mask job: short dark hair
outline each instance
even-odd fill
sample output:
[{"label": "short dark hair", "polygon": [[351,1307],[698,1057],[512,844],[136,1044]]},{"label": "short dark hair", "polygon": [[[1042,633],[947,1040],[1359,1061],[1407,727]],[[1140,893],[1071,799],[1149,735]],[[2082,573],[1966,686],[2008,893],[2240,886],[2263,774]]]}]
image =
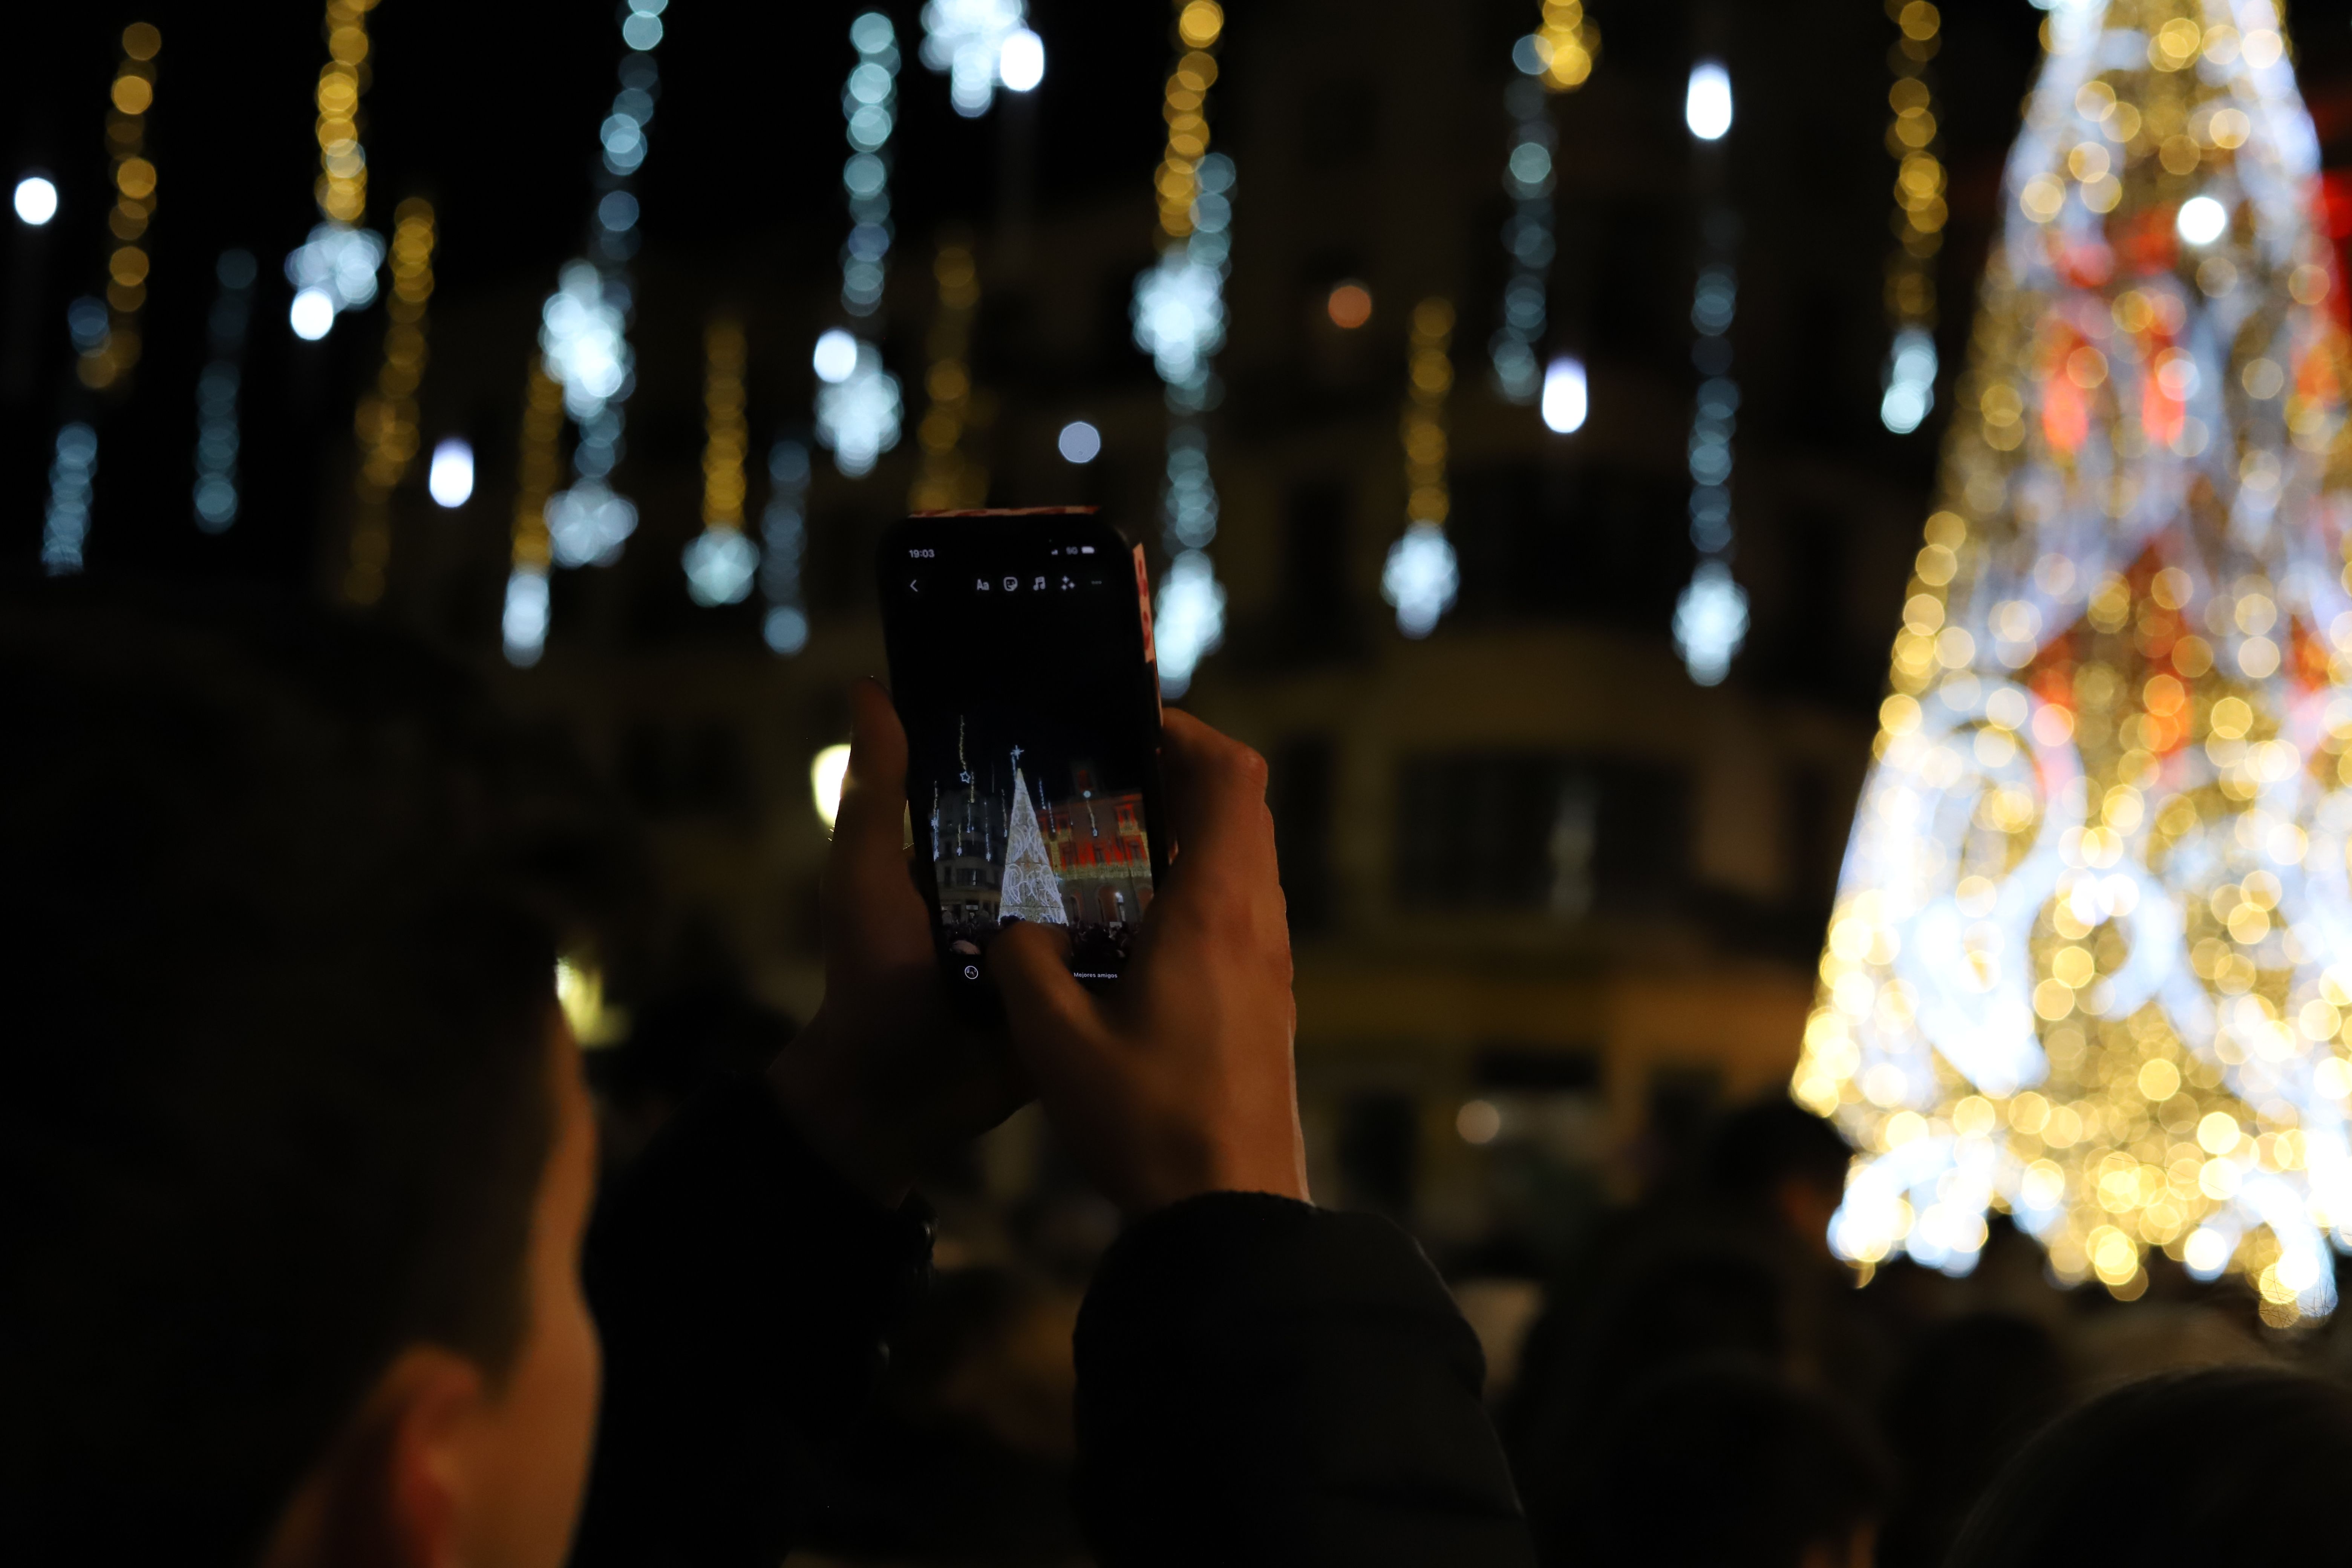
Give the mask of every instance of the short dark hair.
[{"label": "short dark hair", "polygon": [[[2166,1374],[2124,1385],[2059,1418],[2014,1456],[1974,1512],[1948,1561],[1948,1568],[2067,1568],[2092,1562],[2223,1564],[2341,1561],[2344,1522],[2333,1500],[2352,1461],[2352,1390],[2273,1367],[2235,1366]],[[2166,1475],[2177,1481],[2156,1495],[2146,1490]]]},{"label": "short dark hair", "polygon": [[1769,1201],[1782,1182],[1795,1177],[1835,1192],[1843,1189],[1853,1152],[1834,1125],[1780,1094],[1758,1100],[1730,1113],[1717,1126],[1709,1141],[1706,1162],[1708,1184],[1720,1197],[1741,1203]]},{"label": "short dark hair", "polygon": [[553,1017],[550,921],[519,874],[499,794],[493,725],[461,675],[406,645],[289,604],[221,602],[192,610],[66,587],[0,594],[0,1534],[16,1550],[81,1561],[250,1562],[300,1479],[401,1347],[439,1342],[499,1373],[529,1321],[524,1250],[553,1131],[547,1053]]}]

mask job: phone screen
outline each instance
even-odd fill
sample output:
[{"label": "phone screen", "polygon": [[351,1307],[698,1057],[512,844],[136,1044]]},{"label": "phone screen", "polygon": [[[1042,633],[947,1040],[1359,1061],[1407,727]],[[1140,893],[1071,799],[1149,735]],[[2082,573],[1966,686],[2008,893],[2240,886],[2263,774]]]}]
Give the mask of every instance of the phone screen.
[{"label": "phone screen", "polygon": [[1088,510],[928,515],[906,519],[886,535],[877,561],[893,697],[910,744],[908,789],[918,880],[927,884],[944,968],[958,989],[981,987],[988,942],[1010,922],[1024,920],[1065,928],[1073,975],[1093,984],[1117,979],[1156,890],[1165,857],[1159,781],[1160,720],[1142,556]]}]

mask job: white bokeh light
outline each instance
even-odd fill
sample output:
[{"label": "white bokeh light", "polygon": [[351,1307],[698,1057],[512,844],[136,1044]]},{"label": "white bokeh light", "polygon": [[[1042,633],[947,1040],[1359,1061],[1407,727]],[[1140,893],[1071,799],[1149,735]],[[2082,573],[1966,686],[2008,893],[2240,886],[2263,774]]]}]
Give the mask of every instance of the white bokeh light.
[{"label": "white bokeh light", "polygon": [[1384,567],[1381,583],[1383,597],[1396,609],[1399,630],[1415,640],[1428,636],[1456,600],[1460,581],[1457,556],[1442,526],[1433,522],[1414,522],[1391,548]]},{"label": "white bokeh light", "polygon": [[1732,660],[1743,644],[1748,628],[1748,598],[1725,563],[1715,559],[1702,562],[1678,598],[1673,626],[1674,637],[1694,683],[1703,686],[1717,685],[1727,677]]},{"label": "white bokeh light", "polygon": [[305,289],[295,295],[289,307],[289,317],[290,328],[298,337],[312,342],[324,338],[332,327],[336,312],[333,300],[324,289]]},{"label": "white bokeh light", "polygon": [[454,509],[464,505],[472,496],[475,481],[475,458],[470,443],[460,437],[446,437],[436,445],[430,462],[427,483],[428,492],[435,502],[445,509]]},{"label": "white bokeh light", "polygon": [[1080,465],[1091,463],[1100,453],[1102,447],[1100,432],[1095,426],[1086,420],[1074,420],[1063,426],[1057,437],[1057,448],[1061,456],[1070,463]]},{"label": "white bokeh light", "polygon": [[836,328],[826,331],[817,339],[812,357],[813,369],[819,379],[829,384],[837,384],[847,380],[857,366],[858,344],[855,337],[846,331]]},{"label": "white bokeh light", "polygon": [[2190,245],[2203,247],[2221,237],[2229,226],[2229,214],[2221,202],[2209,195],[2198,195],[2182,204],[2176,220],[2177,230],[2182,239]]},{"label": "white bokeh light", "polygon": [[1908,434],[1917,429],[1934,405],[1934,385],[1938,371],[1938,358],[1932,333],[1923,327],[1906,327],[1896,334],[1891,349],[1880,413],[1883,426],[1893,434]]},{"label": "white bokeh light", "polygon": [[23,177],[14,190],[14,209],[21,221],[29,226],[41,227],[52,220],[58,211],[58,196],[56,185],[47,178],[37,174]]},{"label": "white bokeh light", "polygon": [[998,72],[1002,84],[1010,90],[1024,93],[1034,90],[1041,84],[1045,74],[1045,61],[1043,40],[1036,33],[1024,27],[1007,37],[1000,50]]},{"label": "white bokeh light", "polygon": [[1685,102],[1685,121],[1693,136],[1704,141],[1717,141],[1728,132],[1733,120],[1733,98],[1731,82],[1727,70],[1719,62],[1709,60],[1696,64],[1689,76]]},{"label": "white bokeh light", "polygon": [[1565,356],[1553,360],[1545,373],[1540,408],[1542,419],[1548,428],[1557,434],[1570,434],[1583,427],[1589,414],[1589,390],[1585,367],[1579,359]]},{"label": "white bokeh light", "polygon": [[1024,0],[930,0],[920,12],[924,38],[919,55],[927,68],[949,75],[950,101],[957,113],[970,119],[985,113],[992,104],[997,85],[1017,91],[1027,91],[1043,79],[1044,59],[1043,41],[1026,26]]}]

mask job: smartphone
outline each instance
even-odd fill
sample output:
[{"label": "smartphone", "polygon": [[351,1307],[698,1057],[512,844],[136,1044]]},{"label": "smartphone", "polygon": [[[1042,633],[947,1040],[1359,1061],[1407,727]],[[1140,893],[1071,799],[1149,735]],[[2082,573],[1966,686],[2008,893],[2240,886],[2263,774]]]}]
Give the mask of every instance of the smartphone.
[{"label": "smartphone", "polygon": [[1089,508],[916,513],[887,530],[877,559],[891,691],[908,740],[908,791],[915,875],[933,913],[937,948],[953,995],[982,1016],[994,1005],[984,977],[986,947],[1007,924],[1024,920],[1064,928],[1073,976],[1097,988],[1118,980],[1164,873],[1169,845],[1160,785],[1160,711],[1144,553]]}]

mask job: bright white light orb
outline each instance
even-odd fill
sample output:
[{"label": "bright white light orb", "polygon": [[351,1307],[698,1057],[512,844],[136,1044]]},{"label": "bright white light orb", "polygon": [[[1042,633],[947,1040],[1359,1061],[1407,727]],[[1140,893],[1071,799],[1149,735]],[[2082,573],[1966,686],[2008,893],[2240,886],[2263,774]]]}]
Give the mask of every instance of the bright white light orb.
[{"label": "bright white light orb", "polygon": [[2229,216],[2223,205],[2212,196],[2200,195],[2191,198],[2181,205],[2177,217],[2177,230],[2181,238],[2189,244],[2200,247],[2210,244],[2220,237],[2228,226]]},{"label": "bright white light orb", "polygon": [[759,549],[737,528],[709,528],[684,548],[683,563],[691,600],[705,607],[740,603],[749,595],[759,563]]},{"label": "bright white light orb", "polygon": [[1057,443],[1058,450],[1065,459],[1074,464],[1082,465],[1092,462],[1101,452],[1102,443],[1100,433],[1095,426],[1086,420],[1075,420],[1066,425],[1059,433]]},{"label": "bright white light orb", "polygon": [[1731,82],[1726,68],[1717,61],[1698,62],[1689,77],[1685,103],[1685,121],[1692,134],[1703,141],[1717,141],[1727,133],[1733,121],[1733,101]]},{"label": "bright white light orb", "polygon": [[858,346],[856,339],[846,331],[836,328],[824,332],[816,342],[813,355],[813,367],[819,379],[830,384],[838,384],[847,380],[857,366]]},{"label": "bright white light orb", "polygon": [[851,749],[845,742],[824,747],[813,759],[810,771],[812,789],[816,811],[827,830],[831,831],[836,823]]},{"label": "bright white light orb", "polygon": [[1540,407],[1542,419],[1548,428],[1557,434],[1570,434],[1581,428],[1589,414],[1589,393],[1586,369],[1579,359],[1564,356],[1552,361],[1545,374]]},{"label": "bright white light orb", "polygon": [[58,189],[49,179],[37,175],[29,175],[19,181],[14,191],[14,208],[20,220],[31,226],[45,226],[55,216],[58,203]]},{"label": "bright white light orb", "polygon": [[1381,581],[1383,597],[1395,608],[1399,630],[1408,637],[1417,639],[1427,637],[1455,601],[1460,582],[1457,557],[1441,525],[1418,521],[1392,545],[1385,563]]},{"label": "bright white light orb", "polygon": [[1727,566],[1717,560],[1704,560],[1679,597],[1673,623],[1674,637],[1692,680],[1702,687],[1717,685],[1727,677],[1731,662],[1743,645],[1749,623],[1747,594],[1733,578]]},{"label": "bright white light orb", "polygon": [[332,327],[336,312],[333,297],[322,288],[304,289],[295,295],[289,309],[289,319],[291,329],[297,336],[306,341],[316,342],[326,336]]},{"label": "bright white light orb", "polygon": [[544,572],[518,566],[509,576],[503,606],[501,626],[504,653],[510,665],[529,668],[538,663],[543,651],[550,619],[550,589]]},{"label": "bright white light orb", "polygon": [[475,456],[468,441],[458,437],[446,437],[435,446],[428,472],[427,490],[435,502],[446,510],[462,506],[470,499],[475,484]]},{"label": "bright white light orb", "polygon": [[1045,73],[1045,51],[1042,38],[1034,32],[1024,27],[1010,35],[1001,47],[997,69],[999,79],[1009,90],[1027,93],[1039,86]]}]

